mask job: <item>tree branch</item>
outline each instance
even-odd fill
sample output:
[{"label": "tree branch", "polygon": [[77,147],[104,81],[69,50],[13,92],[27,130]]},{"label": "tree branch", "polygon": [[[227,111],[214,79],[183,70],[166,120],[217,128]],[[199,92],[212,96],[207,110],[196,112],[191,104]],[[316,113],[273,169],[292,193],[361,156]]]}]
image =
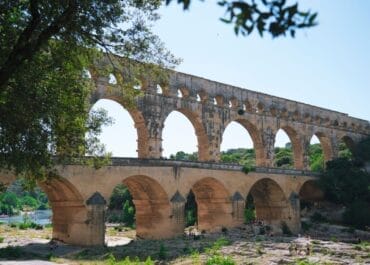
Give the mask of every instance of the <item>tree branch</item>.
[{"label": "tree branch", "polygon": [[77,4],[76,0],[70,0],[67,9],[45,29],[37,36],[33,36],[35,31],[40,27],[41,19],[37,6],[39,2],[36,0],[31,0],[29,10],[32,16],[31,21],[21,34],[16,44],[9,55],[7,59],[0,69],[0,92],[5,90],[5,87],[11,76],[22,64],[25,60],[30,60],[33,56],[51,37],[59,32],[63,26],[69,22],[77,11]]}]

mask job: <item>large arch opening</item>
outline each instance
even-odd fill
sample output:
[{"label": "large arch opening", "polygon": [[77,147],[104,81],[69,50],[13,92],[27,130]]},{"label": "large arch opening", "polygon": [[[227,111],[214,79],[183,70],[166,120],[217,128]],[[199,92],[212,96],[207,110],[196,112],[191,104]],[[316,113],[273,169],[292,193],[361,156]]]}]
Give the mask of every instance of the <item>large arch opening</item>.
[{"label": "large arch opening", "polygon": [[355,151],[355,144],[354,140],[350,137],[346,135],[347,136],[344,136],[340,139],[338,149],[338,157],[349,158],[349,159],[353,158],[353,155]]},{"label": "large arch opening", "polygon": [[316,172],[320,172],[324,170],[325,166],[325,161],[323,149],[324,149],[319,139],[316,135],[313,135],[310,141],[310,143],[308,153],[309,166],[310,170]]},{"label": "large arch opening", "polygon": [[222,183],[217,180],[213,178],[208,177],[200,180],[194,184],[192,188],[197,206],[197,213],[198,229],[202,231],[218,231],[223,227],[227,227],[232,225],[232,207],[230,199],[230,195]]},{"label": "large arch opening", "polygon": [[166,118],[162,135],[163,156],[178,160],[192,160],[207,161],[209,158],[209,153],[208,138],[200,118],[195,114],[188,110],[182,109],[178,109],[180,110],[172,111]]},{"label": "large arch opening", "polygon": [[170,206],[167,194],[159,183],[152,178],[142,175],[135,175],[127,178],[123,180],[122,184],[126,186],[131,194],[133,203],[135,210],[135,218],[134,218],[136,230],[136,237],[152,239],[153,238],[165,238],[172,235],[172,231],[168,228],[169,226]]},{"label": "large arch opening", "polygon": [[246,120],[242,119],[238,119],[229,123],[226,127],[224,131],[222,136],[222,140],[220,148],[221,152],[221,161],[228,163],[239,163],[250,167],[259,166],[263,166],[265,161],[264,156],[263,147],[261,137],[257,128],[253,124]]},{"label": "large arch opening", "polygon": [[[76,188],[71,183],[64,179],[60,178],[55,178],[46,182],[40,183],[40,186],[47,195],[52,211],[53,238],[71,244],[90,244],[89,240],[95,240],[88,237],[92,236],[86,233],[85,235],[86,229],[87,210],[83,198]],[[86,243],[80,241],[85,239]]]},{"label": "large arch opening", "polygon": [[291,168],[302,169],[304,168],[303,147],[300,140],[298,133],[292,128],[288,126],[282,126],[278,131],[275,137],[274,160],[274,166],[278,167],[287,168]]},{"label": "large arch opening", "polygon": [[140,112],[134,109],[130,110],[125,109],[119,101],[114,99],[99,99],[92,107],[90,111],[97,111],[102,109],[106,111],[109,117],[113,118],[113,124],[110,126],[104,126],[100,135],[100,141],[106,146],[106,150],[112,153],[113,156],[128,157],[136,157],[143,158],[147,156],[148,152],[148,136],[147,131],[143,117]]},{"label": "large arch opening", "polygon": [[124,232],[132,237],[135,237],[135,230],[133,230],[135,227],[135,211],[136,211],[132,196],[127,186],[121,183],[114,187],[112,194],[109,200],[105,218],[107,231],[105,233],[112,234],[118,234],[118,236],[120,232]]},{"label": "large arch opening", "polygon": [[323,161],[324,159],[324,166],[325,164],[325,163],[333,158],[333,151],[331,141],[329,137],[325,134],[321,132],[316,132],[311,139],[311,144],[315,144],[320,143],[322,151]]},{"label": "large arch opening", "polygon": [[320,207],[320,201],[321,203],[324,199],[324,194],[323,192],[318,185],[317,181],[313,180],[309,180],[305,182],[304,182],[299,191],[300,207],[300,215],[302,222],[302,229],[304,230],[308,228],[309,227],[305,226],[309,220],[309,219],[316,211],[316,209]]},{"label": "large arch opening", "polygon": [[193,191],[191,189],[186,198],[185,209],[185,227],[196,226],[197,226],[198,212],[198,208],[195,196]]},{"label": "large arch opening", "polygon": [[275,136],[274,155],[274,167],[285,168],[293,168],[294,166],[294,159],[293,152],[292,143],[287,133],[283,129],[279,129]]},{"label": "large arch opening", "polygon": [[247,130],[240,123],[232,121],[234,122],[229,123],[224,131],[220,148],[221,152],[221,162],[228,163],[236,163],[244,165],[250,167],[254,167],[256,164],[256,158],[255,151],[253,146],[253,142]]},{"label": "large arch opening", "polygon": [[[10,216],[8,220],[11,223],[18,223],[17,227],[21,229],[41,229],[45,230],[42,234],[48,238],[70,244],[81,245],[95,244],[94,240],[89,233],[86,222],[88,215],[88,211],[84,203],[83,198],[76,188],[70,182],[63,178],[56,178],[56,177],[38,184],[40,185],[31,190],[25,189],[20,185],[21,181],[17,180],[7,188],[7,192],[0,194],[7,196],[8,206],[10,201],[18,199],[22,209],[22,213],[15,216]],[[19,197],[9,196],[9,192],[21,196]],[[51,228],[44,228],[50,224]],[[7,214],[13,214],[8,212]]]},{"label": "large arch opening", "polygon": [[274,231],[281,231],[281,222],[283,221],[288,222],[291,218],[289,214],[289,204],[283,191],[281,187],[273,180],[268,178],[263,179],[259,180],[251,187],[247,196],[246,211],[254,211],[251,213],[251,220],[245,220],[247,221],[251,221],[255,219],[262,224],[268,224],[270,228]]},{"label": "large arch opening", "polygon": [[[305,182],[300,189],[299,193],[299,197],[301,201],[301,206],[302,206],[302,202],[305,203],[312,203],[316,202],[321,201],[324,199],[324,194],[323,192],[318,185],[317,181],[313,180],[309,180]],[[300,207],[302,208],[300,209],[304,209],[304,207]]]}]

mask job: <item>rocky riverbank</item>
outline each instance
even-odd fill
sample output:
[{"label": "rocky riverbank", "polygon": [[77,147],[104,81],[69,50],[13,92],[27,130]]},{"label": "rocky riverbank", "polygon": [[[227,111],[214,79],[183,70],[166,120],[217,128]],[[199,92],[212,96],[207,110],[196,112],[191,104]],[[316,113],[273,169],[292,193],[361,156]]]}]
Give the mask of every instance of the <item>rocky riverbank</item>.
[{"label": "rocky riverbank", "polygon": [[254,234],[255,229],[249,225],[212,234],[190,235],[168,240],[142,240],[135,238],[135,230],[108,227],[107,232],[107,247],[95,248],[88,248],[72,247],[56,242],[50,242],[51,234],[51,229],[47,228],[43,230],[18,230],[6,225],[1,225],[0,230],[3,241],[0,245],[0,264],[8,264],[4,260],[28,260],[30,265],[33,259],[46,260],[56,263],[69,264],[112,264],[112,256],[117,260],[122,260],[129,256],[133,260],[135,256],[144,261],[149,255],[152,260],[159,264],[203,264],[213,256],[217,255],[225,257],[227,256],[237,264],[298,264],[302,265],[313,264],[370,264],[370,233],[355,230],[344,227],[325,224],[317,224],[308,229],[304,235],[297,237],[262,235]]}]

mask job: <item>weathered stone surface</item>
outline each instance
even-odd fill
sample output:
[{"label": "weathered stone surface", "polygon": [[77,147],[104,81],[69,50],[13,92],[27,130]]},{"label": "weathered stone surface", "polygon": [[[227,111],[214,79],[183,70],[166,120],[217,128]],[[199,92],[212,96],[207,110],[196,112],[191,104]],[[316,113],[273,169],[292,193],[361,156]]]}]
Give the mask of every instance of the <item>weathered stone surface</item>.
[{"label": "weathered stone surface", "polygon": [[[104,245],[105,205],[116,185],[125,184],[132,195],[136,210],[136,225],[138,238],[169,238],[182,234],[184,230],[184,210],[185,198],[180,194],[189,194],[191,189],[194,193],[198,208],[198,229],[210,231],[219,230],[223,227],[233,227],[243,223],[244,199],[249,193],[253,196],[258,220],[262,219],[276,231],[280,230],[282,220],[288,225],[292,232],[297,233],[300,228],[299,199],[318,200],[323,195],[312,182],[316,176],[308,169],[308,147],[313,134],[318,137],[323,148],[325,161],[337,156],[339,143],[342,139],[351,149],[357,141],[370,134],[369,122],[351,117],[346,114],[239,88],[172,71],[168,84],[162,86],[162,94],[157,93],[156,84],[147,80],[142,95],[136,99],[136,106],[128,110],[134,120],[138,135],[138,159],[120,158],[113,158],[111,165],[96,169],[79,165],[71,165],[58,168],[60,178],[39,185],[47,193],[53,212],[53,237],[64,242],[77,245]],[[179,111],[189,119],[194,127],[198,141],[198,153],[200,162],[171,161],[162,159],[162,133],[166,118],[173,111]],[[215,163],[220,160],[220,148],[223,134],[227,126],[233,121],[238,122],[248,131],[253,141],[256,157],[256,171],[246,174],[242,172],[240,166]],[[292,144],[295,169],[288,170],[273,168],[275,135],[279,129],[283,129],[288,135]],[[114,100],[124,105],[121,90],[108,82],[108,77],[94,77],[96,88],[90,104],[104,98]],[[0,172],[0,180],[7,184],[15,179],[10,172]]]},{"label": "weathered stone surface", "polygon": [[[143,96],[136,98],[136,107],[128,110],[134,120],[138,135],[138,158],[162,158],[162,133],[167,116],[173,111],[181,112],[188,118],[194,127],[198,141],[198,152],[200,161],[220,161],[220,148],[223,134],[227,126],[233,121],[240,123],[249,133],[253,141],[256,154],[256,165],[263,167],[273,167],[275,135],[279,129],[283,129],[291,140],[294,156],[294,164],[296,169],[308,169],[308,149],[310,140],[314,134],[319,138],[323,148],[325,161],[337,156],[339,140],[343,140],[350,146],[363,137],[370,134],[370,125],[368,121],[351,117],[347,114],[277,97],[223,84],[198,77],[172,71],[167,85],[162,85],[162,94],[158,93],[156,82],[144,81],[148,84],[143,91]],[[92,104],[102,98],[112,99],[122,104],[122,95],[120,89],[108,83],[108,77],[97,78],[96,91],[91,101]]]}]

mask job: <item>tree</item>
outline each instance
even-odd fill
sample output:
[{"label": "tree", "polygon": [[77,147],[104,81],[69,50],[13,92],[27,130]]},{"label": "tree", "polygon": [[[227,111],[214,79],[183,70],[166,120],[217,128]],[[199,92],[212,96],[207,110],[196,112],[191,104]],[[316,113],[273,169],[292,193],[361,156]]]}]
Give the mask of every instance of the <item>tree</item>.
[{"label": "tree", "polygon": [[0,214],[3,214],[12,215],[16,212],[19,207],[19,201],[17,197],[14,193],[10,192],[3,192],[5,193],[0,194]]},{"label": "tree", "polygon": [[293,167],[293,162],[292,149],[290,148],[284,148],[276,147],[275,150],[274,164],[276,167],[280,167],[289,168]]},{"label": "tree", "polygon": [[370,210],[370,191],[368,188],[370,185],[370,174],[363,169],[358,161],[354,159],[350,159],[346,157],[341,157],[328,162],[326,169],[320,176],[319,182],[327,199],[332,202],[346,206],[346,210],[343,217],[345,223],[355,226],[359,228],[363,228],[367,225],[370,225],[370,220],[369,216]]},{"label": "tree", "polygon": [[135,221],[135,210],[134,206],[130,205],[130,203],[127,199],[123,205],[123,222],[128,226],[133,226]]},{"label": "tree", "polygon": [[[104,156],[105,152],[97,137],[101,130],[101,125],[111,123],[104,111],[89,113],[89,98],[94,85],[93,81],[86,72],[90,68],[93,74],[114,72],[128,102],[136,95],[132,87],[137,84],[142,76],[152,71],[157,75],[161,67],[172,67],[178,62],[163,46],[158,37],[151,33],[149,23],[159,18],[155,11],[160,7],[161,0],[89,1],[70,0],[46,1],[33,0],[19,1],[7,0],[0,2],[0,156],[0,168],[14,170],[17,175],[28,179],[30,184],[34,184],[38,180],[44,180],[55,175],[52,169],[54,165],[73,160],[80,160],[87,154],[95,156]],[[95,67],[98,60],[109,60],[108,64],[101,69]],[[112,56],[113,53],[122,57]],[[101,55],[104,50],[105,58]],[[58,159],[53,158],[57,153]]]},{"label": "tree", "polygon": [[370,160],[370,137],[365,137],[367,138],[362,139],[358,144],[356,148],[356,152],[355,153],[356,157],[364,162],[369,162]]},{"label": "tree", "polygon": [[[250,35],[253,31],[257,30],[261,37],[266,32],[275,38],[276,37],[285,36],[288,32],[293,38],[297,29],[308,28],[317,25],[316,19],[317,13],[299,10],[298,3],[289,5],[286,0],[248,0],[240,1],[220,0],[217,4],[225,9],[225,15],[221,20],[222,22],[234,25],[234,30],[236,35],[241,34],[244,36]],[[188,9],[192,1],[190,0],[177,0],[178,3],[182,4],[184,9]],[[171,0],[166,0],[167,5],[173,1]]]},{"label": "tree", "polygon": [[322,148],[320,144],[311,144],[309,148],[309,163],[311,171],[320,172],[324,170],[324,158]]},{"label": "tree", "polygon": [[108,205],[109,210],[121,210],[123,205],[128,201],[130,206],[133,206],[133,199],[127,187],[121,184],[118,184],[114,189]]}]

